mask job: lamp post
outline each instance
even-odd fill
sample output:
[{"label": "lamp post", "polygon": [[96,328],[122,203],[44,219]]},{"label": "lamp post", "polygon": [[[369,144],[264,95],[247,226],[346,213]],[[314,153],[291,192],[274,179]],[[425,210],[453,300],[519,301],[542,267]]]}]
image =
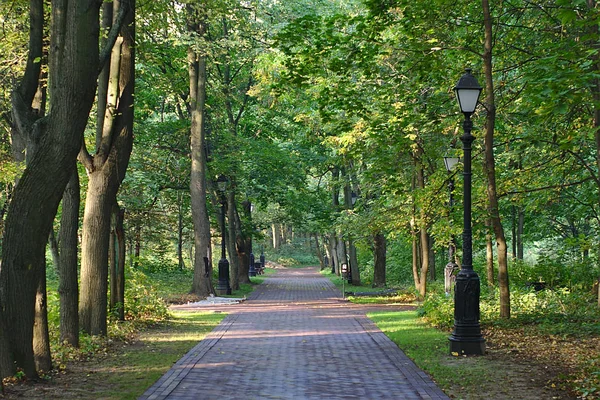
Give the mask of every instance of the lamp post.
[{"label": "lamp post", "polygon": [[226,244],[225,240],[226,234],[225,224],[226,192],[228,181],[224,175],[220,175],[217,180],[217,186],[221,196],[221,223],[222,233],[221,254],[221,258],[218,264],[218,281],[216,290],[218,295],[231,294],[231,290],[229,282],[229,263],[226,257]]},{"label": "lamp post", "polygon": [[[446,296],[450,296],[452,279],[455,270],[459,268],[454,259],[455,247],[454,237],[452,236],[449,243],[448,254],[448,259],[449,261],[445,267],[444,279]],[[449,193],[449,210],[451,211],[454,203],[453,201],[454,179],[452,173],[459,161],[459,158],[448,154],[444,158],[444,163],[447,171],[450,175],[448,183]]]},{"label": "lamp post", "polygon": [[255,261],[255,257],[253,253],[251,251],[249,259],[249,276],[252,277],[256,276]]},{"label": "lamp post", "polygon": [[480,280],[472,265],[471,188],[471,147],[475,138],[471,133],[473,125],[470,119],[476,108],[480,94],[482,90],[470,69],[467,69],[454,88],[461,111],[464,116],[463,128],[464,134],[460,138],[463,144],[464,168],[463,175],[464,179],[463,196],[464,217],[463,240],[463,256],[461,269],[456,277],[455,291],[454,322],[454,330],[449,338],[450,344],[450,353],[462,355],[480,355],[485,353],[485,341],[482,336],[479,322],[480,312],[479,304],[480,300]]}]

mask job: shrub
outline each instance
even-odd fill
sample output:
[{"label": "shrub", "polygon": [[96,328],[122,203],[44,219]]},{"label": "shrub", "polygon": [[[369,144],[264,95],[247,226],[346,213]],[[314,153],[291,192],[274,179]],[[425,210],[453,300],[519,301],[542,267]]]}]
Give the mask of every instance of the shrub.
[{"label": "shrub", "polygon": [[135,270],[129,270],[127,273],[125,293],[125,303],[126,319],[130,320],[153,321],[164,320],[168,315],[168,309],[166,303],[158,296],[157,292],[152,286],[148,277],[143,272]]}]

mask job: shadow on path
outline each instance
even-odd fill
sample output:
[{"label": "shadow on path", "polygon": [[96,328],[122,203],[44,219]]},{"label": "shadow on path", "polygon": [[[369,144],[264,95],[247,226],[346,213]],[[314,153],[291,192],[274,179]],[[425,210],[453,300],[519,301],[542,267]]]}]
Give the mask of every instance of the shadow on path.
[{"label": "shadow on path", "polygon": [[199,310],[216,309],[227,312],[228,316],[202,341],[181,359],[139,399],[157,399],[188,400],[197,399],[449,399],[446,395],[390,340],[365,316],[366,312],[384,309],[392,311],[402,308],[353,305],[343,300],[339,291],[328,279],[321,276],[315,268],[282,269],[259,285],[246,302],[231,306],[174,306],[179,310]]}]

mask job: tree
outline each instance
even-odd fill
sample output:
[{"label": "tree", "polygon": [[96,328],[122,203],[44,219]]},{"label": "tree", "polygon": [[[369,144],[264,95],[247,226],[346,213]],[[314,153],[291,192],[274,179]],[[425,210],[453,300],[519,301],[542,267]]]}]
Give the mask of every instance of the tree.
[{"label": "tree", "polygon": [[[207,146],[205,138],[206,130],[206,108],[207,58],[202,45],[207,31],[206,8],[202,5],[195,6],[188,3],[187,7],[188,21],[188,32],[198,40],[188,48],[188,61],[191,122],[190,132],[192,165],[190,179],[190,188],[193,224],[194,228],[194,275],[192,287],[192,292],[202,296],[207,296],[215,292],[210,279],[212,275],[212,263],[210,226],[207,207],[207,159],[206,150]],[[209,270],[205,272],[205,265],[209,265]]]},{"label": "tree", "polygon": [[134,55],[135,33],[134,17],[135,13],[135,0],[124,0],[103,3],[103,28],[119,34],[114,43],[106,42],[106,57],[108,61],[103,67],[99,78],[96,131],[96,153],[92,156],[84,145],[78,158],[85,167],[89,177],[82,231],[81,282],[79,309],[80,326],[84,331],[94,335],[105,335],[107,330],[107,297],[109,245],[111,218],[111,211],[115,203],[118,189],[125,176],[132,148],[133,138],[134,71],[135,63]]},{"label": "tree", "polygon": [[[98,52],[99,24],[99,1],[66,1],[52,4],[52,21],[50,43],[53,51],[49,56],[49,73],[51,85],[52,106],[47,116],[38,120],[30,111],[30,100],[24,98],[18,90],[14,92],[13,101],[16,128],[21,134],[30,139],[33,146],[29,147],[27,165],[17,184],[7,213],[2,250],[2,264],[0,268],[0,347],[3,351],[0,361],[0,376],[12,375],[18,365],[29,377],[37,377],[32,344],[35,301],[35,295],[39,278],[44,273],[46,244],[57,208],[67,183],[73,172],[75,158],[81,146],[82,136],[94,97],[99,59]],[[39,75],[35,67],[37,55],[31,59],[22,82],[35,81]],[[32,2],[31,13],[41,17],[42,0]],[[32,28],[41,30],[43,25],[32,19]],[[8,331],[6,323],[11,323]]]}]

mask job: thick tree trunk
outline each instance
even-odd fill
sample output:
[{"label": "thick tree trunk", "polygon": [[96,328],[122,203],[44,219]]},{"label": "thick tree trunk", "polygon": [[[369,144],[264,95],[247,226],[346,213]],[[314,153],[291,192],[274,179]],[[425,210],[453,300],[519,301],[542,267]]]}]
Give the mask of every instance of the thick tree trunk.
[{"label": "thick tree trunk", "polygon": [[386,287],[386,261],[387,243],[386,238],[384,234],[379,232],[374,235],[374,272],[373,287]]},{"label": "thick tree trunk", "polygon": [[500,291],[500,318],[510,318],[510,296],[508,274],[507,246],[503,227],[500,219],[498,199],[496,185],[494,151],[494,141],[495,117],[496,113],[494,93],[492,61],[493,36],[492,27],[492,22],[488,0],[482,0],[483,11],[484,15],[485,38],[483,60],[485,77],[486,99],[485,98],[487,112],[485,128],[485,154],[487,181],[487,191],[489,207],[491,214],[490,216],[497,246],[498,270],[498,283]]},{"label": "thick tree trunk", "polygon": [[58,289],[60,301],[60,336],[61,342],[65,342],[74,347],[79,347],[78,295],[79,297],[78,276],[78,235],[79,223],[80,189],[78,171],[74,169],[63,195],[61,221],[59,235],[60,240],[59,283]]},{"label": "thick tree trunk", "polygon": [[105,3],[106,7],[114,5],[115,18],[113,23],[117,22],[117,17],[125,12],[123,22],[119,29],[119,36],[112,47],[109,62],[104,68],[110,68],[107,81],[99,80],[99,92],[100,103],[106,98],[105,110],[99,108],[96,132],[96,154],[92,157],[84,146],[80,154],[80,160],[86,168],[89,178],[82,232],[81,280],[80,305],[80,325],[83,330],[94,335],[105,335],[107,328],[107,296],[108,262],[111,210],[116,201],[116,193],[125,176],[133,144],[133,113],[135,56],[134,52],[135,32],[134,18],[135,10],[135,0],[124,0]]},{"label": "thick tree trunk", "polygon": [[[191,101],[190,105],[192,121],[190,132],[192,168],[190,178],[190,190],[193,226],[194,226],[194,272],[191,292],[203,297],[216,293],[211,281],[212,275],[212,259],[210,225],[206,204],[207,200],[207,163],[205,151],[206,112],[205,108],[207,71],[206,66],[206,55],[201,52],[197,52],[191,46],[188,50],[188,66],[190,97]],[[203,37],[206,33],[206,17],[200,8],[190,4],[187,8],[188,18],[188,31]]]},{"label": "thick tree trunk", "polygon": [[[36,374],[33,352],[33,331],[35,300],[38,280],[44,269],[46,244],[57,208],[72,171],[74,161],[81,145],[82,136],[94,97],[98,62],[98,43],[99,31],[98,20],[100,1],[65,1],[53,3],[52,11],[53,17],[49,71],[52,97],[52,109],[47,117],[29,125],[35,138],[35,150],[28,148],[27,166],[17,185],[7,214],[2,251],[2,264],[0,270],[0,320],[4,321],[4,330],[0,334],[0,349],[6,350],[0,358],[0,371],[4,375],[19,366],[27,376],[34,378]],[[19,115],[18,121],[32,120],[25,115]],[[5,361],[13,359],[16,363],[7,365]],[[19,103],[23,98],[17,99],[18,95],[12,98]]]},{"label": "thick tree trunk", "polygon": [[81,271],[81,287],[79,305],[80,328],[92,335],[107,335],[107,304],[109,247],[110,231],[110,219],[112,206],[117,190],[109,184],[110,177],[105,176],[106,168],[89,174],[89,180],[83,221],[82,238]]}]

